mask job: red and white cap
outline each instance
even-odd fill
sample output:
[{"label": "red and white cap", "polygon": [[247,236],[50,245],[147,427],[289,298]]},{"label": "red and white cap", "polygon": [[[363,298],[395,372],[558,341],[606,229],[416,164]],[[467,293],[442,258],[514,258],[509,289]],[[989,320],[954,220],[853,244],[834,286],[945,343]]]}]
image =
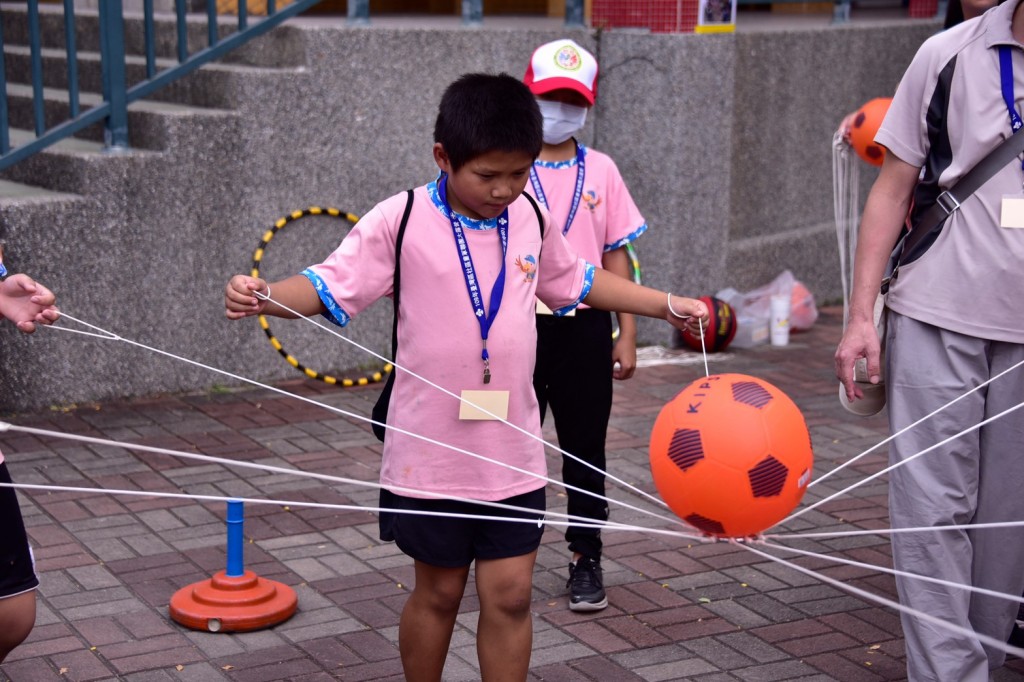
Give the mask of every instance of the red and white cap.
[{"label": "red and white cap", "polygon": [[571,39],[563,39],[544,44],[536,49],[533,54],[523,80],[534,95],[542,95],[558,89],[570,89],[583,95],[592,106],[595,102],[597,86],[598,66],[596,59],[592,54]]}]

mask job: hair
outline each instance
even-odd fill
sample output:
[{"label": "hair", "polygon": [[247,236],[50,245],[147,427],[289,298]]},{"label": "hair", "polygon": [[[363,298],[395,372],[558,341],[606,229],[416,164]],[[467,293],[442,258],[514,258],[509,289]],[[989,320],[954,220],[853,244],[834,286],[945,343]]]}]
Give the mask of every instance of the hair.
[{"label": "hair", "polygon": [[480,155],[493,151],[522,152],[536,159],[543,145],[543,121],[533,94],[525,84],[505,73],[497,74],[472,73],[463,75],[447,87],[441,99],[434,130],[434,141],[442,145],[454,171]]}]

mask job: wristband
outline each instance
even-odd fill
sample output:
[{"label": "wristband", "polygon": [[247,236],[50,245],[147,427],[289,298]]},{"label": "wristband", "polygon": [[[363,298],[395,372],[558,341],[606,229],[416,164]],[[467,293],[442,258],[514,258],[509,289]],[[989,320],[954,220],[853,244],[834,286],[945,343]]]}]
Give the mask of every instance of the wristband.
[{"label": "wristband", "polygon": [[691,316],[687,315],[681,315],[676,312],[673,308],[671,304],[671,298],[672,294],[669,292],[667,295],[667,301],[668,309],[671,314],[678,319],[684,319],[682,320],[690,319]]}]

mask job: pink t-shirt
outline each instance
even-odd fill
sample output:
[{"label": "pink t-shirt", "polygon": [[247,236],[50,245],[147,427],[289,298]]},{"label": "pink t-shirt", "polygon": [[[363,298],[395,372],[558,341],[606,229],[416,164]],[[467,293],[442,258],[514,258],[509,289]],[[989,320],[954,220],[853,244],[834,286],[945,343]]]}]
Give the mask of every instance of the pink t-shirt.
[{"label": "pink t-shirt", "polygon": [[[471,304],[453,231],[432,183],[417,190],[403,241],[397,363],[458,395],[463,389],[509,391],[508,421],[539,437],[539,412],[532,384],[536,348],[535,295],[559,313],[573,309],[589,291],[594,268],[573,250],[558,230],[545,225],[543,243],[537,217],[525,196],[510,205],[505,287],[500,309],[490,329],[488,341],[492,379],[486,387],[482,382],[483,372],[481,330]],[[541,488],[545,482],[530,473],[546,476],[544,444],[498,421],[460,421],[460,401],[398,370],[389,409],[389,425],[518,467],[517,471],[388,429],[385,441],[380,481],[384,485],[490,501],[502,499]],[[378,204],[365,215],[324,263],[306,269],[333,321],[343,325],[377,299],[391,295],[397,232],[407,200],[404,192]],[[479,221],[461,218],[486,310],[501,263],[501,247],[495,220]],[[398,490],[402,495],[430,497]],[[551,223],[544,209],[540,209],[546,223]]]},{"label": "pink t-shirt", "polygon": [[[584,176],[580,200],[566,236],[571,244],[586,261],[600,265],[604,253],[624,246],[633,241],[647,230],[648,226],[632,198],[614,161],[602,152],[579,145],[584,155]],[[562,231],[569,215],[577,182],[578,161],[574,158],[561,162],[535,161],[534,168],[543,192],[537,192],[532,180],[527,183],[527,192],[536,197],[542,193],[554,225]]]}]

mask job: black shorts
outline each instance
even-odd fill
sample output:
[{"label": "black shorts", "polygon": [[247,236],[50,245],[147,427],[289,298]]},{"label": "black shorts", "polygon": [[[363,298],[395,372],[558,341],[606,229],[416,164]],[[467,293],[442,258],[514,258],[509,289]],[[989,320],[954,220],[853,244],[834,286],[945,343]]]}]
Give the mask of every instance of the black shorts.
[{"label": "black shorts", "polygon": [[[484,505],[445,499],[424,499],[401,496],[384,489],[380,493],[380,508],[398,511],[381,511],[380,516],[380,538],[385,541],[396,541],[399,548],[411,558],[433,566],[452,568],[467,566],[475,559],[501,559],[528,554],[538,549],[544,529],[542,522],[546,506],[545,488],[501,500],[500,503],[533,510],[528,512],[497,508]],[[461,518],[410,513],[405,512],[424,511],[517,519],[530,518],[529,522]]]},{"label": "black shorts", "polygon": [[[16,493],[13,488],[0,487],[0,517],[3,521],[0,525],[0,598],[10,597],[36,588],[39,584],[34,568],[34,562],[25,529]],[[0,463],[0,482],[11,483],[12,481],[5,463]]]}]

